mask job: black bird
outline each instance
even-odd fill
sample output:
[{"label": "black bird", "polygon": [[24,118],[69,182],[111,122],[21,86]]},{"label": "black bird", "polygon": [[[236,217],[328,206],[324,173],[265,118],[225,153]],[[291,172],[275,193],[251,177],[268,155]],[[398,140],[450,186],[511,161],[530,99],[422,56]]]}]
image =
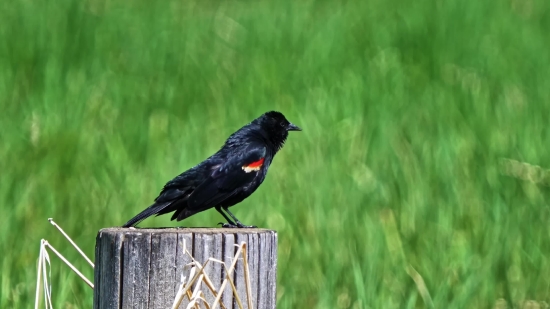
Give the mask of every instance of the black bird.
[{"label": "black bird", "polygon": [[122,227],[130,227],[153,215],[157,216],[173,212],[171,219],[180,221],[200,212],[214,207],[229,222],[221,225],[225,227],[256,227],[243,225],[227,208],[241,202],[255,191],[264,180],[269,167],[275,155],[283,146],[288,135],[288,131],[302,131],[299,127],[289,122],[281,112],[271,111],[260,116],[231,135],[220,150],[201,163],[184,172],[165,184],[154,204],[144,210],[126,223]]}]

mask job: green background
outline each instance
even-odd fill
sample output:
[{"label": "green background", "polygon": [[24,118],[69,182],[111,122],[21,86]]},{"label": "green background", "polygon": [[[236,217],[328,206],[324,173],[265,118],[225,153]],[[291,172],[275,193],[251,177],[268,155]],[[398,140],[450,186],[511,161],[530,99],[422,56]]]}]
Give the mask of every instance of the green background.
[{"label": "green background", "polygon": [[[121,225],[152,202],[166,181],[215,152],[230,134],[267,110],[279,110],[304,131],[292,134],[272,165],[266,180],[255,194],[231,210],[244,222],[279,231],[278,308],[426,308],[491,308],[501,297],[516,305],[529,300],[550,301],[550,254],[549,157],[550,73],[550,2],[543,0],[465,1],[461,0],[271,1],[217,1],[13,0],[0,3],[0,249],[1,255],[0,308],[29,308],[33,305],[39,241],[45,237],[92,279],[92,271],[46,220],[52,216],[92,258],[96,233],[100,228]],[[53,300],[55,308],[91,308],[92,291],[52,255]],[[163,216],[145,221],[141,226],[213,226],[223,218],[214,211],[206,211],[178,224]]]}]

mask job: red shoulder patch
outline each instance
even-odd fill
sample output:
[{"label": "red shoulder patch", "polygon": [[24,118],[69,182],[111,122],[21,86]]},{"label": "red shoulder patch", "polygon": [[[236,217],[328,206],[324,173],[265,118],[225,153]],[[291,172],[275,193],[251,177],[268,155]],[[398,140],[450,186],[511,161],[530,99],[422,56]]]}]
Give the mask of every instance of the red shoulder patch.
[{"label": "red shoulder patch", "polygon": [[249,173],[253,171],[259,171],[262,166],[264,162],[265,158],[261,158],[260,160],[256,161],[253,162],[247,165],[245,165],[241,168],[247,173]]},{"label": "red shoulder patch", "polygon": [[263,164],[265,159],[263,158],[260,159],[260,160],[253,162],[248,165],[249,168],[261,167]]}]

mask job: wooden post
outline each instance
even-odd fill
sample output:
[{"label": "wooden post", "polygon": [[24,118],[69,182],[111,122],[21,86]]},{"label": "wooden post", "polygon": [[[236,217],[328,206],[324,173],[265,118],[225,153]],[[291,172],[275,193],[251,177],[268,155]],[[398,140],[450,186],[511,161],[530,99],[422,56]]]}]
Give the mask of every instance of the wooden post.
[{"label": "wooden post", "polygon": [[[94,309],[131,308],[151,309],[156,308],[168,309],[172,307],[184,275],[186,285],[192,277],[190,266],[185,266],[192,262],[191,255],[203,267],[210,257],[223,262],[229,270],[239,246],[244,241],[249,273],[252,308],[248,306],[246,279],[243,255],[239,256],[231,276],[243,308],[273,309],[276,303],[277,235],[275,231],[262,229],[190,228],[137,229],[125,228],[107,228],[99,231],[96,241],[94,284]],[[204,272],[218,291],[227,274],[222,264],[211,260],[204,268]],[[215,308],[239,308],[230,283],[226,282],[220,302]],[[203,293],[207,303],[211,307],[216,297],[204,281],[195,282],[189,290],[189,296],[197,287]],[[186,308],[190,298],[186,296],[178,308]],[[205,304],[199,302],[198,308],[206,308]],[[184,252],[184,243],[189,253]],[[197,266],[195,274],[200,270]]]}]

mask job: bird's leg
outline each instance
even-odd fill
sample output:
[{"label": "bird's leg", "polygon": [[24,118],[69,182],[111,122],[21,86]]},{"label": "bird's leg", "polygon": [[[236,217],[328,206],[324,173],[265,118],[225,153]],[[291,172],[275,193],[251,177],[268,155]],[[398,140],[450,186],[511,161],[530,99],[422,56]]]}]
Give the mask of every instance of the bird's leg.
[{"label": "bird's leg", "polygon": [[236,223],[236,227],[243,228],[257,228],[257,226],[249,226],[245,225],[238,220],[235,216],[235,215],[232,214],[227,207],[222,208],[234,219]]},{"label": "bird's leg", "polygon": [[220,222],[219,224],[223,225],[222,226],[222,227],[226,227],[230,228],[233,227],[237,227],[237,224],[230,219],[229,218],[221,209],[221,207],[215,207],[215,208],[218,212],[222,214],[222,215],[228,222],[229,223],[224,223]]}]

